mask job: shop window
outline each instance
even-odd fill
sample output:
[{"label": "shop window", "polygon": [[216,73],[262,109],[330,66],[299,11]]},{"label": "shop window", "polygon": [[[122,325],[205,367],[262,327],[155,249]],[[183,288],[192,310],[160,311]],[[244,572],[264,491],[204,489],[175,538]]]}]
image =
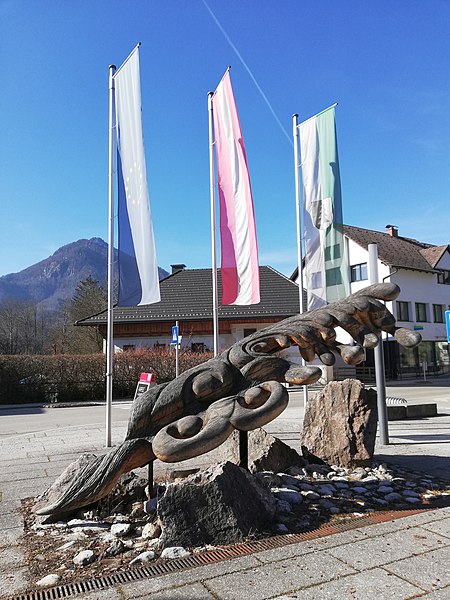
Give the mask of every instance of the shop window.
[{"label": "shop window", "polygon": [[355,282],[369,279],[368,278],[367,263],[360,263],[362,264],[357,264],[350,267],[351,271],[351,282]]},{"label": "shop window", "polygon": [[416,321],[419,322],[427,322],[427,305],[428,304],[419,302],[420,303],[415,303],[416,313]]},{"label": "shop window", "polygon": [[398,301],[396,302],[397,312],[397,320],[400,321],[410,321],[409,308],[409,303],[405,301]]}]

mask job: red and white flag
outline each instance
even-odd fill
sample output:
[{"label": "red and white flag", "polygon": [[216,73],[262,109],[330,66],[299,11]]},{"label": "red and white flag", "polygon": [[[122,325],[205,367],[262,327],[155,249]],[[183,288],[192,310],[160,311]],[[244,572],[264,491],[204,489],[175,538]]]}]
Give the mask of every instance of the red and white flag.
[{"label": "red and white flag", "polygon": [[258,253],[253,202],[245,149],[230,78],[229,71],[227,71],[217,88],[212,98],[213,108],[216,158],[217,164],[220,213],[221,263],[222,289],[222,305],[247,305],[260,303]]}]

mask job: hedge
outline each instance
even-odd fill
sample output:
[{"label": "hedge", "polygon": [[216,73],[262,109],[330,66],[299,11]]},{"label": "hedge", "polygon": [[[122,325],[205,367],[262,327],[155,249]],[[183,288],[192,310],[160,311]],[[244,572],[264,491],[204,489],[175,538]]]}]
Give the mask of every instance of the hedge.
[{"label": "hedge", "polygon": [[[0,355],[0,404],[13,404],[39,402],[72,402],[105,399],[105,376],[106,358],[104,354],[81,355]],[[175,352],[162,348],[151,348],[114,354],[113,366],[113,398],[133,397],[141,371],[155,373],[157,383],[167,382],[175,378]],[[180,373],[211,358],[211,353],[197,353],[181,350],[179,354],[179,369]]]}]

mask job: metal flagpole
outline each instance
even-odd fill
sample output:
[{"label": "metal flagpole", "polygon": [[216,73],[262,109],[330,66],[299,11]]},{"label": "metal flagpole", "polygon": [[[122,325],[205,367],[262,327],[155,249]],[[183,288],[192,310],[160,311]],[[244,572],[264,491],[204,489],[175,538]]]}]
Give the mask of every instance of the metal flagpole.
[{"label": "metal flagpole", "polygon": [[116,70],[115,65],[110,65],[109,70],[109,146],[108,181],[108,306],[106,362],[106,447],[111,447],[111,415],[113,383],[113,299],[114,275],[113,263],[114,257],[114,103],[115,99],[114,94],[114,74]]},{"label": "metal flagpole", "polygon": [[214,356],[217,356],[219,348],[218,306],[218,290],[217,273],[216,250],[216,213],[215,190],[214,163],[214,155],[213,151],[214,141],[213,106],[212,97],[213,99],[213,93],[209,91],[208,96],[209,126],[209,150],[210,172],[210,189],[211,211],[211,230],[212,252],[212,284],[213,306],[213,332]]},{"label": "metal flagpole", "polygon": [[[301,219],[300,196],[299,159],[299,144],[298,121],[298,114],[293,114],[294,160],[295,184],[296,208],[297,243],[298,276],[299,294],[299,302],[300,314],[304,313],[303,280],[303,263],[301,239]],[[304,402],[305,406],[308,399],[308,389],[306,385],[303,386],[304,394]],[[302,356],[301,363],[303,365],[307,364],[305,360]]]}]

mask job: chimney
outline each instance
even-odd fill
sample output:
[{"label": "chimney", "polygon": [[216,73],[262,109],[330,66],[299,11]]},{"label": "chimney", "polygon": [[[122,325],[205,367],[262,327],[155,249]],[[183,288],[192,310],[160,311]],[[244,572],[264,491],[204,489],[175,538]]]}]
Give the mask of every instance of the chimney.
[{"label": "chimney", "polygon": [[392,237],[398,237],[398,229],[395,225],[391,225],[390,224],[386,225],[386,233]]},{"label": "chimney", "polygon": [[186,265],[182,263],[178,263],[180,264],[173,264],[171,265],[172,273],[173,274],[186,268]]}]

